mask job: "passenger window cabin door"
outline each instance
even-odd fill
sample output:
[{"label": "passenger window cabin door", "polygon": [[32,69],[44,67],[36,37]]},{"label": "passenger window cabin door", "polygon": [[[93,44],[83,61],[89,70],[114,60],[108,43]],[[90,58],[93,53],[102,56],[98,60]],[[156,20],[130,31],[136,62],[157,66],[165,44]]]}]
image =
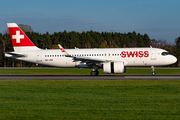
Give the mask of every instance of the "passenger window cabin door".
[{"label": "passenger window cabin door", "polygon": [[37,64],[40,63],[42,63],[42,53],[43,52],[39,51],[38,50],[36,60]]},{"label": "passenger window cabin door", "polygon": [[155,49],[151,49],[151,60],[156,60],[156,50]]}]

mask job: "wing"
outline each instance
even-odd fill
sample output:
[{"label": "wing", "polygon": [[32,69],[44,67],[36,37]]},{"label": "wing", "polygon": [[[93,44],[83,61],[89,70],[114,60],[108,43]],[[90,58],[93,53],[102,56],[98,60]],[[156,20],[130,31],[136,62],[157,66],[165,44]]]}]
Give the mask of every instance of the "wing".
[{"label": "wing", "polygon": [[80,57],[70,56],[73,57],[74,61],[82,61],[84,63],[89,63],[90,62],[97,63],[110,62],[112,60],[107,60],[94,58],[84,57]]},{"label": "wing", "polygon": [[74,62],[79,61],[81,61],[83,63],[93,63],[91,64],[96,63],[94,64],[98,63],[111,62],[112,60],[99,59],[95,58],[84,57],[76,56],[69,55],[59,43],[58,45],[60,49],[62,53],[63,52],[66,57],[70,57],[73,58]]}]

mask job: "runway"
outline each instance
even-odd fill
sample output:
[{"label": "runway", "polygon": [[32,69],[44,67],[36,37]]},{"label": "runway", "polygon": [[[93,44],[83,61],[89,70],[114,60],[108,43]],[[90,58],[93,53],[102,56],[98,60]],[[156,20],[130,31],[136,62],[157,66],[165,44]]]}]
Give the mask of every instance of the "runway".
[{"label": "runway", "polygon": [[180,75],[161,75],[157,76],[145,75],[101,75],[97,76],[81,75],[0,75],[0,80],[180,80]]}]

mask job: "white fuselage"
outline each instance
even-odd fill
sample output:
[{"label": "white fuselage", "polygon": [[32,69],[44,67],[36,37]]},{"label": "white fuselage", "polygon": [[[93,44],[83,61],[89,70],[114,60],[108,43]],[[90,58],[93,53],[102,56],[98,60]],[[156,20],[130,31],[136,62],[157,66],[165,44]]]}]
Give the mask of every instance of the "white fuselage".
[{"label": "white fuselage", "polygon": [[166,50],[155,48],[149,47],[151,48],[105,48],[83,49],[64,49],[59,43],[58,45],[60,49],[44,50],[40,49],[37,47],[35,45],[28,37],[20,28],[16,23],[7,23],[10,35],[14,50],[14,52],[9,52],[5,53],[5,56],[11,58],[15,59],[32,63],[50,66],[61,67],[69,67],[88,68],[92,68],[91,75],[95,76],[99,74],[98,69],[103,69],[104,73],[125,73],[126,71],[126,66],[152,66],[152,75],[155,75],[154,68],[154,66],[159,66],[172,64],[176,62],[177,58],[172,55],[169,54]]},{"label": "white fuselage", "polygon": [[[113,61],[122,61],[124,62],[124,66],[159,66],[173,64],[178,59],[172,55],[162,55],[163,52],[167,52],[168,51],[162,49],[156,48],[95,48],[93,49],[65,49],[66,52],[73,56],[79,56],[89,58],[99,59]],[[84,67],[82,66],[87,67],[84,62],[78,61],[74,61],[72,57],[66,57],[63,52],[62,53],[59,49],[45,50],[40,49],[38,50],[26,51],[22,51],[21,54],[25,54],[25,57],[18,57],[13,59],[15,59],[43,65],[59,67]],[[6,57],[13,57],[14,56],[6,54]]]}]

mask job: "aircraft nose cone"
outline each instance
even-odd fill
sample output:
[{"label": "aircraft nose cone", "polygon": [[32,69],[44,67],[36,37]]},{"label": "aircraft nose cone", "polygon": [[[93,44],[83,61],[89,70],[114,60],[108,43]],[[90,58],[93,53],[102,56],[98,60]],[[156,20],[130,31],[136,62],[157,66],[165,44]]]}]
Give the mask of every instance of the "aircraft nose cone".
[{"label": "aircraft nose cone", "polygon": [[174,59],[174,63],[177,62],[177,58],[175,56]]},{"label": "aircraft nose cone", "polygon": [[177,59],[174,55],[171,59],[171,60],[174,64],[177,60]]}]

